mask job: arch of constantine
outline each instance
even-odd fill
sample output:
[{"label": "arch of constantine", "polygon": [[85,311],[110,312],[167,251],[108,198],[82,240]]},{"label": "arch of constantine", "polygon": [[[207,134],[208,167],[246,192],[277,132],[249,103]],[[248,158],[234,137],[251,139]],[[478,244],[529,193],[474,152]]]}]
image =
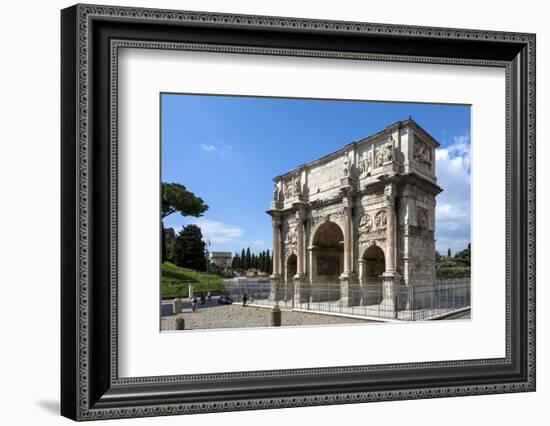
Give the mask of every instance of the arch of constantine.
[{"label": "arch of constantine", "polygon": [[[375,134],[349,144],[334,152],[274,178],[273,200],[267,213],[272,217],[273,233],[273,270],[270,299],[276,301],[283,299],[299,303],[316,298],[335,301],[344,306],[379,305],[390,316],[403,306],[396,306],[395,290],[399,287],[412,286],[417,282],[433,282],[435,275],[435,241],[434,236],[436,195],[443,190],[436,184],[435,167],[435,150],[440,144],[410,118],[392,124]],[[322,293],[314,291],[320,285],[332,290]],[[286,291],[281,295],[281,284],[285,285]]]}]

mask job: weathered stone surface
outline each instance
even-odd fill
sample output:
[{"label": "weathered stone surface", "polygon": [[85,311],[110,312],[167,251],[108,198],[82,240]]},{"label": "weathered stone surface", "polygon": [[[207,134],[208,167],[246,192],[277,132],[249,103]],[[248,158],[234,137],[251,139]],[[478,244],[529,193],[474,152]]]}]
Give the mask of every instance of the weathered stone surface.
[{"label": "weathered stone surface", "polygon": [[[328,300],[339,300],[346,305],[390,303],[383,298],[383,282],[390,286],[389,276],[399,276],[399,283],[410,285],[422,281],[433,281],[435,274],[435,196],[443,190],[438,187],[435,172],[435,150],[439,144],[411,118],[391,124],[376,134],[349,144],[334,152],[274,178],[273,202],[267,212],[273,219],[274,282],[294,283],[294,290],[284,295],[285,300],[294,297],[302,301],[308,297],[302,283],[310,284],[311,297],[320,297],[319,292],[311,291],[316,284],[341,283],[338,294],[327,293],[321,296]],[[369,293],[362,297],[349,297],[351,287],[369,286]],[[282,294],[275,295],[275,284],[270,299],[282,298]],[[373,290],[374,285],[381,287],[378,292]]]},{"label": "weathered stone surface", "polygon": [[173,314],[176,315],[181,312],[182,306],[182,300],[179,298],[175,298],[172,304]]},{"label": "weathered stone surface", "polygon": [[182,317],[180,316],[176,318],[174,322],[175,324],[175,329],[178,330],[184,330],[185,328],[185,319]]}]

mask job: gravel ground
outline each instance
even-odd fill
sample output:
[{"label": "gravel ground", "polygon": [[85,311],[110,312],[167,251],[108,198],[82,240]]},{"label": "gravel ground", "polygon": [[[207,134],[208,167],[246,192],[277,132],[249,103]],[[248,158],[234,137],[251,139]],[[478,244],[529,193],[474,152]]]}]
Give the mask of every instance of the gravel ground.
[{"label": "gravel ground", "polygon": [[[220,305],[214,302],[198,307],[194,314],[188,304],[184,304],[181,315],[172,315],[171,302],[165,302],[163,306],[162,330],[175,330],[175,317],[183,317],[185,321],[185,329],[205,329],[228,328],[259,327],[268,327],[270,320],[270,308],[248,306],[244,308],[241,304],[225,305]],[[329,315],[282,310],[282,326],[338,324],[366,323],[375,321]]]}]

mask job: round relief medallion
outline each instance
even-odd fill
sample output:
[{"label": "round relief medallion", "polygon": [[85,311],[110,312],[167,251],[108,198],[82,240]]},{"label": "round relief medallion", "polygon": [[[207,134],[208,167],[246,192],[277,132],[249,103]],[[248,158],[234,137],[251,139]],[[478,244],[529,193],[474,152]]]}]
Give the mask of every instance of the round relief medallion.
[{"label": "round relief medallion", "polygon": [[428,219],[427,214],[425,210],[419,210],[418,215],[418,222],[419,226],[423,228],[427,228],[428,223]]},{"label": "round relief medallion", "polygon": [[368,231],[370,230],[372,226],[372,222],[369,214],[368,213],[364,213],[360,218],[359,226],[361,230]]},{"label": "round relief medallion", "polygon": [[387,222],[387,212],[384,210],[382,210],[378,212],[375,217],[375,224],[377,228],[382,228],[386,226]]}]

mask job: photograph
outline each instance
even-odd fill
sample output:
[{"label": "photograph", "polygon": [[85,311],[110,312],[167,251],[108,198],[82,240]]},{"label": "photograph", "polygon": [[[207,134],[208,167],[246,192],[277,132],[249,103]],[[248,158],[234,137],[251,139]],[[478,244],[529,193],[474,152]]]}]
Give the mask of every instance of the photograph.
[{"label": "photograph", "polygon": [[[60,27],[41,15],[37,26],[60,42],[50,53],[41,43],[32,63],[61,55],[51,73],[58,85],[39,85],[48,91],[60,84],[60,108],[50,108],[43,124],[16,129],[59,127],[61,148],[39,158],[55,178],[60,248],[50,266],[60,273],[60,293],[35,285],[47,306],[58,307],[59,345],[51,360],[58,368],[45,368],[60,395],[60,415],[76,421],[212,413],[204,419],[240,415],[278,418],[273,410],[297,407],[309,422],[312,417],[305,407],[330,406],[323,411],[340,410],[337,420],[368,402],[370,417],[385,421],[408,407],[419,412],[398,415],[396,422],[423,417],[429,403],[437,413],[462,412],[460,423],[469,424],[489,404],[506,424],[521,424],[525,413],[538,409],[537,329],[536,282],[536,159],[536,145],[537,75],[544,75],[537,49],[547,37],[544,19],[529,7],[495,14],[493,5],[456,8],[450,14],[428,5],[349,7],[338,2],[331,11],[309,6],[262,8],[255,3],[249,8],[210,5],[178,10],[167,4],[123,6],[86,4],[62,5]],[[20,244],[30,240],[21,236],[20,208],[9,222]],[[28,264],[27,252],[16,245],[11,250]],[[34,90],[35,98],[50,101],[54,95]],[[515,394],[526,404],[501,404]],[[12,176],[29,176],[16,164]],[[31,138],[46,146],[44,136]],[[9,318],[27,318],[16,311]]]},{"label": "photograph", "polygon": [[471,281],[471,105],[371,100],[320,99],[184,93],[160,93],[161,206],[160,211],[160,331],[174,331],[353,324],[362,325],[403,322],[409,325],[419,321],[470,320],[473,314],[471,307]]}]

